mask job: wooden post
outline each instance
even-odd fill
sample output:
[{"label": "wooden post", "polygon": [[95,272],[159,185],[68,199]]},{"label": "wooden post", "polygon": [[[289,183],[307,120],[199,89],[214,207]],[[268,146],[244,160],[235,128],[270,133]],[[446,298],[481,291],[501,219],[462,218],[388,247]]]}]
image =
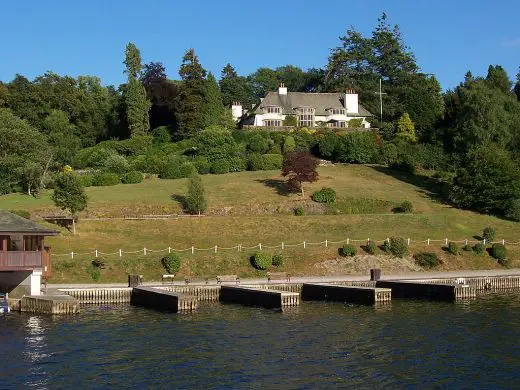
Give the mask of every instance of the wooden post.
[{"label": "wooden post", "polygon": [[328,247],[328,240],[325,240],[325,247]]},{"label": "wooden post", "polygon": [[191,253],[194,254],[194,246],[192,246],[191,249]]}]

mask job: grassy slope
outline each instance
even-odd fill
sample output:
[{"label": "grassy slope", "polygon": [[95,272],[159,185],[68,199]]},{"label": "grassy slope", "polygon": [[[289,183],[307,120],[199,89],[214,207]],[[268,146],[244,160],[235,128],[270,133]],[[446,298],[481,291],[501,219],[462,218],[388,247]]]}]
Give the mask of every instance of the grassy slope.
[{"label": "grassy slope", "polygon": [[[340,197],[375,198],[399,202],[410,199],[416,212],[410,215],[383,214],[379,215],[312,215],[297,217],[287,214],[291,208],[302,203],[313,203],[297,194],[283,194],[279,172],[246,172],[224,175],[205,175],[203,179],[210,207],[209,215],[201,218],[187,218],[153,221],[83,221],[79,223],[79,235],[73,236],[63,228],[60,237],[48,239],[55,255],[72,251],[82,253],[97,249],[105,253],[116,252],[120,247],[127,251],[136,251],[146,247],[150,249],[187,248],[193,245],[199,248],[230,247],[237,245],[252,246],[257,244],[276,245],[283,241],[287,243],[333,241],[369,238],[379,240],[395,235],[417,239],[464,239],[479,234],[485,226],[497,227],[499,238],[516,241],[520,234],[519,224],[452,208],[434,200],[437,189],[427,177],[411,179],[380,168],[357,166],[333,166],[319,168],[320,181],[306,186],[307,195],[326,185],[335,188]],[[181,209],[174,196],[186,193],[186,180],[166,180],[150,179],[141,184],[87,189],[90,201],[86,216],[113,216],[176,213]],[[184,264],[180,274],[213,275],[227,273],[238,273],[244,276],[261,275],[249,265],[248,252],[220,251],[216,254],[208,251],[194,254],[183,253]],[[102,272],[102,281],[122,281],[127,272],[140,272],[150,279],[157,279],[162,272],[159,262],[160,253],[153,253],[144,257],[138,254],[106,257],[108,268]],[[338,244],[327,248],[320,246],[286,249],[286,269],[294,274],[319,274],[325,272],[315,264],[336,257]],[[85,271],[93,257],[88,254],[73,259],[54,256],[56,281],[88,281],[90,277]],[[39,199],[17,194],[0,197],[0,207],[8,209],[26,209],[45,214],[55,211],[47,193]],[[438,244],[428,248],[440,254],[445,260],[444,269],[470,268],[492,268],[497,265],[488,258],[467,254],[455,258],[444,254]],[[413,244],[412,251],[424,250],[422,246]],[[517,258],[514,249],[511,257]]]}]

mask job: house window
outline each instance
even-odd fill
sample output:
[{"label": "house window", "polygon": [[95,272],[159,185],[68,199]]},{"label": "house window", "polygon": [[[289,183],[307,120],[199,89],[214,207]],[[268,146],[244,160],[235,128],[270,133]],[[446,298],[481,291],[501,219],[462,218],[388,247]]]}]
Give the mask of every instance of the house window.
[{"label": "house window", "polygon": [[330,122],[328,125],[329,127],[334,128],[345,128],[346,126],[346,121],[337,121],[333,122]]},{"label": "house window", "polygon": [[314,127],[314,118],[315,110],[316,109],[307,107],[297,108],[298,118],[298,125],[302,127]]},{"label": "house window", "polygon": [[264,126],[271,127],[280,127],[282,125],[282,121],[280,120],[263,120]]},{"label": "house window", "polygon": [[329,115],[345,115],[345,109],[335,108],[333,109],[329,109]]},{"label": "house window", "polygon": [[264,108],[265,113],[269,113],[280,114],[281,112],[281,107],[277,106],[268,106]]}]

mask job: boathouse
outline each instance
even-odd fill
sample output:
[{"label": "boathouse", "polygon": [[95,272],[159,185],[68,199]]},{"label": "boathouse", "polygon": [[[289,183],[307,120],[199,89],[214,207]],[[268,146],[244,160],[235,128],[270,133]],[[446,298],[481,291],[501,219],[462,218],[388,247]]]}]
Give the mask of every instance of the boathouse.
[{"label": "boathouse", "polygon": [[59,233],[10,212],[0,209],[0,293],[9,293],[9,298],[20,298],[25,295],[40,295],[42,277],[49,277],[51,273],[51,257],[50,248],[44,245],[44,239],[48,236],[54,236]]}]

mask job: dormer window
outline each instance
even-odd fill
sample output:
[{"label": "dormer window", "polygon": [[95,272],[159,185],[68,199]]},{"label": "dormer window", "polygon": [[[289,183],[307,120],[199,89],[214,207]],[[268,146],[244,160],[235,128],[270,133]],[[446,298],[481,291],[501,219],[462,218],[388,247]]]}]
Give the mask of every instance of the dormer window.
[{"label": "dormer window", "polygon": [[330,115],[346,115],[346,113],[345,109],[339,108],[330,108],[332,109],[328,109],[329,116]]},{"label": "dormer window", "polygon": [[264,112],[266,113],[281,114],[281,107],[277,106],[267,106],[264,108]]}]

